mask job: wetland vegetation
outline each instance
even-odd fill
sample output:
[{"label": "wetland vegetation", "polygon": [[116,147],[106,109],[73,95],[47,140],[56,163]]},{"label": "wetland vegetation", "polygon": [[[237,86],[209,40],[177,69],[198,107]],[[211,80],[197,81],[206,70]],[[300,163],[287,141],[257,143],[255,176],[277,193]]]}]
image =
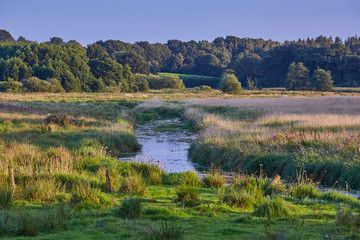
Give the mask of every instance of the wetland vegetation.
[{"label": "wetland vegetation", "polygon": [[[337,188],[350,192],[359,189],[359,99],[356,92],[326,93],[327,97],[321,97],[321,92],[286,92],[280,89],[270,90],[243,91],[243,95],[237,98],[214,90],[186,90],[170,91],[166,90],[137,94],[124,93],[118,94],[83,93],[1,94],[0,99],[0,237],[4,239],[23,239],[30,236],[34,239],[277,239],[360,239],[360,200],[353,196],[339,193]],[[189,156],[193,162],[212,168],[199,175],[195,172],[166,172],[156,162],[150,163],[118,160],[119,156],[140,150],[140,145],[135,134],[136,125],[177,118],[183,122],[180,127],[193,133],[196,138],[191,145]],[[164,132],[175,131],[171,124],[166,126],[156,126],[155,129]],[[327,191],[318,190],[318,183],[330,186]],[[231,172],[231,179],[224,175],[221,169]],[[292,94],[298,97],[278,97]]]}]

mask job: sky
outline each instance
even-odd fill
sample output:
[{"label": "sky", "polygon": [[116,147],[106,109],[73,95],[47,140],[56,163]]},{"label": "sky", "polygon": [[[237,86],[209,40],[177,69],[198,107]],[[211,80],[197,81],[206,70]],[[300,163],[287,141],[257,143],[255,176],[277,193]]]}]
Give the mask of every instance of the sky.
[{"label": "sky", "polygon": [[159,42],[164,43],[171,39],[178,39],[184,41],[193,40],[197,41],[204,40],[212,41],[219,36],[225,37],[229,35],[240,37],[271,39],[282,42],[286,40],[293,40],[316,37],[320,35],[329,36],[338,36],[344,40],[349,36],[360,35],[360,0],[217,0],[67,0],[0,0],[0,28],[9,31],[16,40],[21,35],[27,39],[39,42],[49,41],[50,37],[62,37],[65,41],[76,40],[84,46],[100,40],[114,39],[128,42],[147,41],[151,43]]}]

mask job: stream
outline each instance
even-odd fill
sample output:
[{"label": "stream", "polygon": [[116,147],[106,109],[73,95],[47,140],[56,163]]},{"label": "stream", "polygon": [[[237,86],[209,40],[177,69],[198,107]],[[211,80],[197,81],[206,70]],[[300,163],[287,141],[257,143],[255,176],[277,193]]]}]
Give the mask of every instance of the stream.
[{"label": "stream", "polygon": [[[126,161],[133,161],[159,164],[166,172],[171,173],[191,171],[197,171],[200,177],[203,175],[204,168],[190,161],[188,154],[188,150],[192,141],[194,141],[196,137],[193,133],[186,129],[183,122],[178,117],[173,119],[151,121],[147,123],[138,125],[135,131],[138,141],[142,146],[142,151],[135,153],[130,157],[122,157],[118,159]],[[334,191],[354,196],[360,199],[360,191],[349,193],[345,191],[334,189]],[[326,191],[331,189],[323,186],[318,186],[320,191]],[[231,178],[231,173],[223,172],[226,178]]]},{"label": "stream", "polygon": [[196,171],[196,164],[192,163],[188,157],[188,150],[192,141],[195,139],[195,136],[186,129],[183,122],[180,119],[176,118],[175,119],[165,120],[158,120],[138,125],[135,131],[138,141],[142,146],[142,150],[130,158],[120,158],[124,160],[131,160],[141,162],[149,162],[159,164],[166,172],[170,173],[177,172]]}]

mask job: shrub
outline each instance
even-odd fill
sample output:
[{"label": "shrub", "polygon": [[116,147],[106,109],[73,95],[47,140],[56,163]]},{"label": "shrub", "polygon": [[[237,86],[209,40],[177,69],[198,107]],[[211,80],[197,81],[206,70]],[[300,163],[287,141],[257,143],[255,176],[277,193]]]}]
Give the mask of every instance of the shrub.
[{"label": "shrub", "polygon": [[165,221],[160,223],[159,223],[157,227],[154,229],[149,237],[150,239],[159,240],[157,239],[166,240],[176,240],[183,239],[183,236],[185,232],[181,224],[178,224],[174,222],[169,222]]},{"label": "shrub", "polygon": [[137,173],[130,173],[130,175],[122,179],[122,183],[120,188],[119,191],[127,194],[138,195],[142,196],[145,195],[146,189],[146,185],[141,175]]},{"label": "shrub", "polygon": [[101,91],[105,89],[105,85],[101,77],[99,78],[95,78],[90,81],[89,86],[91,90],[91,91],[96,92],[97,92]]},{"label": "shrub", "polygon": [[8,77],[7,81],[0,82],[0,92],[18,93],[21,93],[22,91],[23,84],[20,82],[13,80],[15,79],[9,78]]},{"label": "shrub", "polygon": [[194,87],[193,90],[198,91],[206,91],[204,92],[211,91],[212,90],[211,86],[203,85],[199,85],[201,86]]},{"label": "shrub", "polygon": [[197,203],[199,196],[199,192],[197,187],[191,186],[181,185],[176,188],[177,201],[181,202],[184,206],[189,207],[194,207]]},{"label": "shrub", "polygon": [[55,115],[54,114],[47,116],[44,120],[45,125],[54,124],[65,127],[66,126],[70,125],[74,126],[75,124],[75,119],[72,117],[65,114],[66,115]]},{"label": "shrub", "polygon": [[39,79],[40,78],[35,77],[31,77],[26,79],[25,78],[22,82],[23,86],[23,91],[26,92],[63,92],[64,90],[61,86],[60,82],[59,81],[55,79],[51,79],[47,81]]},{"label": "shrub", "polygon": [[138,198],[128,198],[130,199],[125,199],[122,203],[122,205],[116,209],[115,208],[114,214],[119,217],[126,219],[137,219],[142,217],[143,215],[143,209],[142,200]]},{"label": "shrub", "polygon": [[269,199],[265,200],[262,204],[257,207],[254,212],[254,215],[258,217],[266,217],[270,218],[277,217],[282,217],[289,216],[293,215],[295,209],[293,205],[290,203],[286,201],[281,198],[277,198],[275,199]]},{"label": "shrub", "polygon": [[150,88],[148,81],[145,79],[136,79],[136,82],[135,83],[138,88],[139,91],[142,92],[149,92]]},{"label": "shrub", "polygon": [[177,76],[167,76],[162,78],[158,77],[152,77],[147,79],[150,89],[162,89],[166,88],[171,89],[184,89],[185,87],[182,80]]},{"label": "shrub", "polygon": [[241,84],[238,80],[235,75],[231,74],[232,75],[227,75],[224,77],[223,78],[220,83],[220,89],[224,92],[226,93],[238,95],[241,94],[242,90]]}]

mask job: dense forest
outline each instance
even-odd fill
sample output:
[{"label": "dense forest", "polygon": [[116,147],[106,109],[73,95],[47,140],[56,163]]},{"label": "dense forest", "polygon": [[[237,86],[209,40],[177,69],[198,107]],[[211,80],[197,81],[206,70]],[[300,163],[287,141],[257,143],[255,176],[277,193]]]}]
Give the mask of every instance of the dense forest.
[{"label": "dense forest", "polygon": [[[350,37],[343,41],[338,37],[334,38],[322,36],[294,41],[286,41],[282,43],[270,40],[243,38],[239,38],[234,36],[220,37],[211,42],[205,41],[191,41],[169,40],[166,44],[160,43],[151,44],[145,41],[133,43],[128,43],[117,40],[98,41],[85,47],[74,40],[64,42],[62,38],[54,37],[47,42],[39,43],[28,40],[21,35],[16,41],[7,30],[0,30],[0,91],[20,92],[25,91],[75,92],[82,91],[112,91],[135,92],[144,89],[144,76],[154,79],[161,77],[153,75],[159,72],[190,74],[219,77],[229,74],[235,74],[243,86],[268,87],[286,87],[289,69],[301,63],[301,68],[310,75],[315,74],[316,70],[321,69],[330,74],[335,85],[342,86],[360,86],[360,37]],[[205,85],[215,85],[210,83]]]}]

